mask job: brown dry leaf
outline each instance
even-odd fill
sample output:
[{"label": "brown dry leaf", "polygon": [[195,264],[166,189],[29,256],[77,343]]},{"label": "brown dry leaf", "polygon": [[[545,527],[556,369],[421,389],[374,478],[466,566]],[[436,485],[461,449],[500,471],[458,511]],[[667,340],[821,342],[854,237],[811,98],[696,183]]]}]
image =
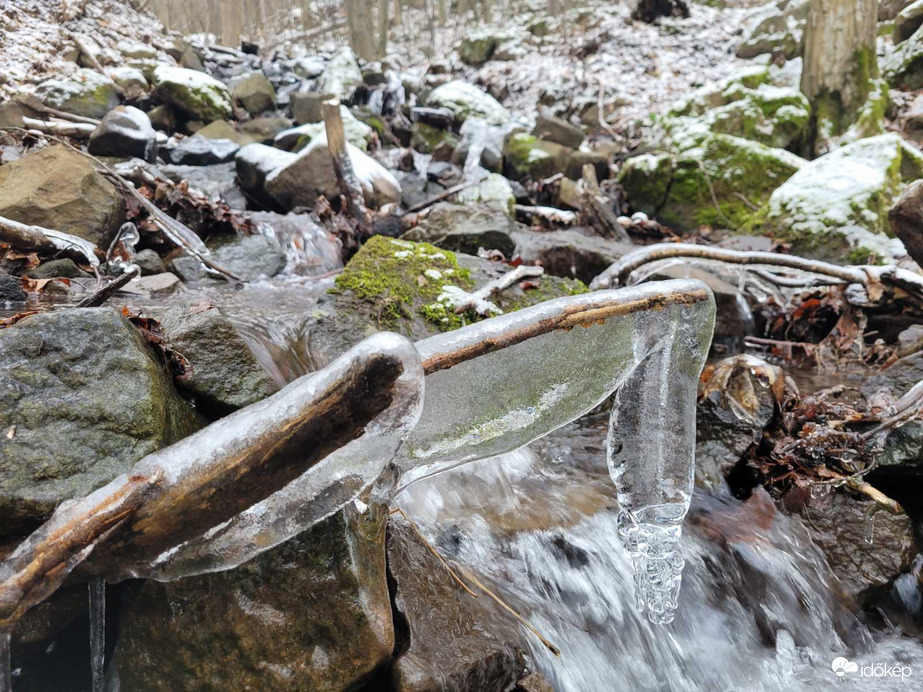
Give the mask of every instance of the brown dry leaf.
[{"label": "brown dry leaf", "polygon": [[38,311],[27,311],[18,313],[8,318],[0,318],[0,328],[9,327],[26,318],[33,315],[38,314]]},{"label": "brown dry leaf", "polygon": [[53,282],[59,282],[70,287],[71,283],[70,279],[65,278],[33,279],[25,276],[20,278],[20,284],[23,290],[28,293],[43,293],[47,285]]}]

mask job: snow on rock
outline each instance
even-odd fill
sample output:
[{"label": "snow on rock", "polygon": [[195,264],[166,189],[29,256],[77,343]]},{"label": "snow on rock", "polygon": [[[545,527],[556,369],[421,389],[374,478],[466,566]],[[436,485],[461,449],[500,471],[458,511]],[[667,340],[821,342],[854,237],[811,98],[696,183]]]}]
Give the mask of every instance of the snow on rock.
[{"label": "snow on rock", "polygon": [[765,223],[757,222],[754,227],[771,231],[775,236],[792,243],[794,252],[816,258],[842,262],[866,263],[871,252],[882,258],[889,257],[888,210],[905,183],[917,178],[923,170],[923,156],[905,144],[897,134],[890,133],[857,141],[808,163],[771,194],[765,214]]},{"label": "snow on rock", "polygon": [[158,95],[162,100],[183,111],[193,118],[208,121],[227,119],[232,113],[232,102],[228,87],[223,83],[200,71],[165,65],[160,65],[154,71],[152,80]]},{"label": "snow on rock", "polygon": [[38,85],[35,92],[44,105],[83,117],[101,118],[110,110],[119,105],[120,99],[117,87],[113,81],[93,70],[80,68],[73,76],[46,80]]},{"label": "snow on rock", "polygon": [[[315,123],[309,123],[285,130],[277,134],[274,139],[274,146],[290,151],[300,150],[313,141],[326,133],[326,127],[324,121]],[[367,148],[373,132],[372,128],[356,118],[353,115],[347,107],[340,105],[340,112],[343,123],[344,132],[347,142],[361,149]]]},{"label": "snow on rock", "polygon": [[446,107],[454,113],[458,122],[463,121],[470,116],[476,116],[494,125],[502,125],[510,121],[512,117],[509,111],[491,96],[472,84],[461,80],[452,80],[434,89],[426,99],[427,105],[437,107]]},{"label": "snow on rock", "polygon": [[362,75],[357,62],[356,57],[352,50],[347,47],[343,47],[334,54],[318,80],[317,90],[319,93],[330,94],[342,100],[347,100],[351,98],[355,89],[363,83]]},{"label": "snow on rock", "polygon": [[[320,194],[332,200],[341,193],[332,158],[328,149],[326,135],[322,134],[312,141],[294,160],[269,174],[266,179],[266,190],[279,204],[290,210],[299,206],[311,207]],[[347,142],[347,150],[354,169],[362,187],[366,203],[371,207],[376,208],[388,203],[400,201],[402,187],[392,174],[380,164],[355,146]]]}]

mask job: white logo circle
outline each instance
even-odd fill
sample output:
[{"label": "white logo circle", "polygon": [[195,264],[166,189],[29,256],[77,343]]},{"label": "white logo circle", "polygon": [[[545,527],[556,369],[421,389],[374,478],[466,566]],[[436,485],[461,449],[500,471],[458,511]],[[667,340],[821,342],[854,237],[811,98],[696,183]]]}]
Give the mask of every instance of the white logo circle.
[{"label": "white logo circle", "polygon": [[834,673],[839,677],[843,676],[848,672],[856,672],[858,669],[858,663],[848,661],[845,657],[838,657],[833,660],[831,667]]}]

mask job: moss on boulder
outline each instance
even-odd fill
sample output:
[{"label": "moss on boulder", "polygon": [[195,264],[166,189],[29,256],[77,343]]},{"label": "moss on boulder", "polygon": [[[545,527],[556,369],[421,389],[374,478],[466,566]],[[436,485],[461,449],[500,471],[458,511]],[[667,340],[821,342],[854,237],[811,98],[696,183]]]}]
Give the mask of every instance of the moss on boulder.
[{"label": "moss on boulder", "polygon": [[232,113],[232,101],[230,93],[226,85],[204,73],[194,70],[163,65],[159,65],[152,73],[152,82],[159,97],[166,103],[184,112],[192,119],[208,122],[229,118]]},{"label": "moss on boulder", "polygon": [[70,77],[55,78],[40,83],[36,88],[35,94],[46,106],[80,116],[100,119],[109,111],[119,105],[120,99],[118,88],[112,80],[94,70],[80,68]]},{"label": "moss on boulder", "polygon": [[643,211],[677,230],[690,231],[702,225],[708,225],[736,229],[747,223],[755,212],[768,200],[771,192],[805,164],[803,160],[787,151],[768,147],[746,139],[716,133],[707,137],[697,146],[676,155],[645,156],[628,159],[618,178],[634,209]]},{"label": "moss on boulder", "polygon": [[534,135],[516,131],[505,137],[503,147],[504,169],[512,179],[522,180],[526,178],[539,179],[567,171],[570,158],[575,150],[556,143],[540,139]]}]

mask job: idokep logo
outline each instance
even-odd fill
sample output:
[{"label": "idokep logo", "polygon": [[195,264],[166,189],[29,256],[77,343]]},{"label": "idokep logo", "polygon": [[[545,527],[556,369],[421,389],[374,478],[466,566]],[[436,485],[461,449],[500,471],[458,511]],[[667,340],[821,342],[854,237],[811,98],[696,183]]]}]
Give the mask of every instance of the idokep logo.
[{"label": "idokep logo", "polygon": [[892,665],[877,663],[860,666],[856,662],[852,662],[844,657],[837,657],[832,662],[831,667],[836,676],[841,677],[847,676],[854,677],[874,677],[879,678],[883,677],[900,678],[902,682],[913,674],[910,666]]}]

